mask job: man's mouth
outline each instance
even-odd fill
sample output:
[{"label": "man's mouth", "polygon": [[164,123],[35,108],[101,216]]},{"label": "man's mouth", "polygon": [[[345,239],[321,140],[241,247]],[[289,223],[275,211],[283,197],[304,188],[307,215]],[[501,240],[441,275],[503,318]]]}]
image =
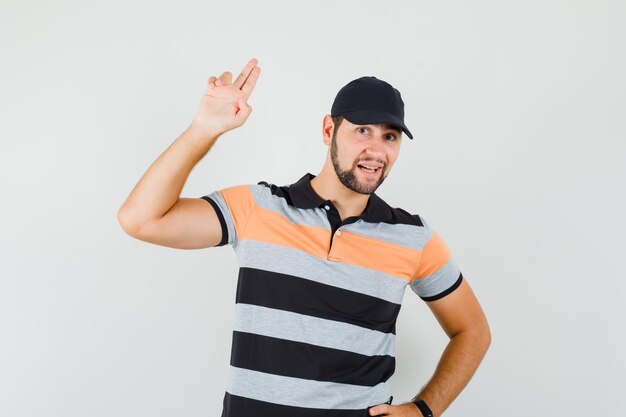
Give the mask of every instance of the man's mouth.
[{"label": "man's mouth", "polygon": [[364,172],[370,174],[374,174],[378,172],[381,168],[382,167],[375,166],[363,165],[359,164],[358,167],[360,169]]}]

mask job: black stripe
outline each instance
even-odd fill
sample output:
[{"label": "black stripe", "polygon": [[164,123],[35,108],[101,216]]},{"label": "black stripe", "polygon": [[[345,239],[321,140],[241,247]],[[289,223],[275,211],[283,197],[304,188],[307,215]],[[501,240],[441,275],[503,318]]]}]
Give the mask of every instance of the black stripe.
[{"label": "black stripe", "polygon": [[232,394],[225,392],[221,417],[265,417],[269,416],[274,417],[364,417],[369,416],[367,408],[359,409],[329,409],[309,408],[277,404],[248,398]]},{"label": "black stripe", "polygon": [[212,205],[214,209],[217,214],[221,227],[222,231],[222,238],[220,242],[215,246],[223,246],[228,243],[228,231],[226,223],[223,215],[216,202],[213,201],[210,197],[206,196],[202,196],[201,198],[207,201]]},{"label": "black stripe", "polygon": [[230,364],[235,367],[248,369],[271,374],[310,380],[325,381],[372,387],[389,379],[395,371],[395,357],[388,355],[376,355],[372,356],[306,343],[244,332],[234,331],[232,343],[231,360]]},{"label": "black stripe", "polygon": [[463,278],[462,273],[460,273],[458,278],[456,282],[450,287],[446,290],[439,294],[433,296],[425,297],[420,297],[422,300],[427,301],[434,301],[444,297],[452,292],[459,287],[461,283]]},{"label": "black stripe", "polygon": [[[368,295],[345,289],[290,275],[246,267],[240,267],[236,295],[236,302],[295,312],[301,314],[348,323],[373,330],[395,334],[396,321],[401,305]],[[359,276],[355,275],[352,279],[358,282]]]}]

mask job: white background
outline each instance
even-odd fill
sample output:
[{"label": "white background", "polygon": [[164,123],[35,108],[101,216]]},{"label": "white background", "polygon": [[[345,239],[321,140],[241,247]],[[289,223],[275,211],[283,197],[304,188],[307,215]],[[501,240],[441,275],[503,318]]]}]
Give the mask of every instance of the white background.
[{"label": "white background", "polygon": [[[494,339],[476,375],[444,415],[449,416],[552,416],[625,415],[624,315],[626,134],[626,4],[622,1],[351,1],[281,2],[31,1],[1,0],[0,11],[0,416],[116,416],[219,416],[229,364],[237,269],[235,254],[230,247],[186,251],[152,245],[126,236],[117,221],[117,211],[146,169],[191,122],[208,77],[230,70],[235,76],[252,56],[258,58],[262,73],[250,100],[254,112],[242,128],[225,134],[192,172],[180,196],[198,197],[227,186],[262,181],[285,185],[321,170],[327,149],[322,143],[321,126],[337,91],[350,80],[369,74],[385,79],[401,91],[413,142],[405,137],[397,164],[377,193],[391,205],[423,215],[446,241],[487,314]],[[447,340],[426,305],[407,288],[397,328],[397,369],[392,379],[394,404],[409,400],[430,377]]]}]

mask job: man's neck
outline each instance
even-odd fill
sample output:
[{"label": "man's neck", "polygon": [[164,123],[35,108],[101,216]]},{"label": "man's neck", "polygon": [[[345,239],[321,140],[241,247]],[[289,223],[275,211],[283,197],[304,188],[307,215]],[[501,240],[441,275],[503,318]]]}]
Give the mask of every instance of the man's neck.
[{"label": "man's neck", "polygon": [[362,215],[368,203],[370,195],[362,194],[356,192],[344,186],[339,180],[335,172],[329,173],[323,171],[311,180],[311,186],[316,193],[322,198],[326,200],[330,200],[340,213],[341,221],[349,217]]}]

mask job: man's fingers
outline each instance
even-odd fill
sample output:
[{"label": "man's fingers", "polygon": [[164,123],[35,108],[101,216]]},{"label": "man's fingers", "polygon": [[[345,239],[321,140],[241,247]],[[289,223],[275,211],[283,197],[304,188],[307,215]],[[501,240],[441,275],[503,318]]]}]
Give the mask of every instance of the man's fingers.
[{"label": "man's fingers", "polygon": [[369,416],[388,415],[393,410],[391,409],[398,406],[392,406],[384,403],[382,404],[371,407],[368,407],[367,411]]},{"label": "man's fingers", "polygon": [[[247,100],[255,86],[260,73],[260,67],[257,66],[258,62],[257,58],[252,58],[247,64],[243,71],[239,75],[232,85],[243,92],[244,100]],[[212,89],[219,86],[231,85],[232,73],[229,71],[224,71],[219,77],[211,76],[208,81],[208,86]]]},{"label": "man's fingers", "polygon": [[218,85],[227,85],[231,83],[232,75],[233,74],[229,71],[224,71],[217,80],[216,83]]},{"label": "man's fingers", "polygon": [[258,64],[258,60],[256,58],[252,58],[247,64],[245,67],[236,79],[234,83],[233,83],[237,88],[241,89],[247,79],[252,71],[256,66]]},{"label": "man's fingers", "polygon": [[243,85],[241,89],[243,91],[245,99],[247,99],[250,95],[255,86],[260,74],[260,67],[256,66],[252,69],[252,70],[249,76]]}]

